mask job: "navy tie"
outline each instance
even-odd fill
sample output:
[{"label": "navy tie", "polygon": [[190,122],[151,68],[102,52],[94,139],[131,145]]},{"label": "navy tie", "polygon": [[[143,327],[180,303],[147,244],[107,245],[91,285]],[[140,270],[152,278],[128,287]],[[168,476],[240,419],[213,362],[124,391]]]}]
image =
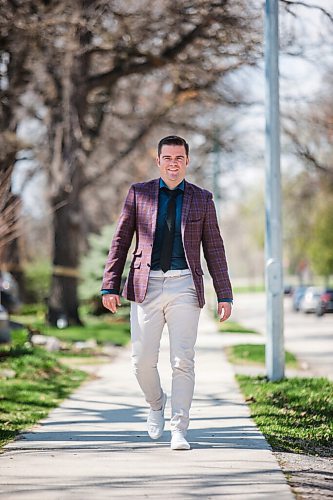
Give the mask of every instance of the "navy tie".
[{"label": "navy tie", "polygon": [[169,198],[167,210],[167,215],[164,226],[163,231],[160,260],[161,269],[165,272],[169,270],[171,264],[172,254],[175,232],[175,226],[176,204],[176,198],[180,192],[179,188],[174,190],[166,190],[169,194]]}]

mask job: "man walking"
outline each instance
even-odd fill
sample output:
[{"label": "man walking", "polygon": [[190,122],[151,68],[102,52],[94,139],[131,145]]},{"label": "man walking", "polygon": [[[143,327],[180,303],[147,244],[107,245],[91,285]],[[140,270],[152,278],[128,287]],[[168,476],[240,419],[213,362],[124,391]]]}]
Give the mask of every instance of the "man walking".
[{"label": "man walking", "polygon": [[162,390],[157,366],[162,330],[167,322],[170,340],[170,358],[172,369],[171,414],[171,450],[190,450],[186,437],[194,388],[194,352],[200,311],[204,304],[203,272],[200,261],[200,248],[202,244],[204,254],[217,296],[220,321],[225,321],[231,314],[232,294],[223,242],[219,230],[215,208],[211,193],[184,180],[189,163],[189,146],[183,138],[176,136],[167,136],[158,143],[157,165],[160,171],[160,178],[132,185],[128,193],[111,246],[105,267],[101,292],[104,307],[115,313],[120,305],[120,283],[128,251],[135,232],[136,243],[129,273],[122,295],[131,301],[131,324],[132,358],[135,374],[150,409],[147,422],[148,435],[153,439],[158,439],[164,431],[164,413],[167,397]]}]

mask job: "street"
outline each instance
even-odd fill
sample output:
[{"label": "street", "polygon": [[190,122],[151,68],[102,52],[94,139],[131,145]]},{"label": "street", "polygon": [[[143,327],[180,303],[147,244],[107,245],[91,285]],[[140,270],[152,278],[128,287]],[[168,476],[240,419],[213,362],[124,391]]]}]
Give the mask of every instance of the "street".
[{"label": "street", "polygon": [[[299,360],[308,364],[312,372],[317,376],[325,376],[333,380],[333,314],[327,314],[319,318],[313,314],[306,314],[292,311],[291,297],[284,296],[284,326],[285,348],[297,356]],[[264,293],[243,293],[235,295],[232,319],[248,327],[256,330],[263,334],[266,332],[266,299]]]}]

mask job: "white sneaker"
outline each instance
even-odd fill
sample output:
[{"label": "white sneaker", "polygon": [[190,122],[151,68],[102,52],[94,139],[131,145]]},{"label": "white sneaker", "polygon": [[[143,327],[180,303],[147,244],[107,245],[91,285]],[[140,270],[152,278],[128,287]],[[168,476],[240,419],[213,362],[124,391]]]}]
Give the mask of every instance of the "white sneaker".
[{"label": "white sneaker", "polygon": [[171,445],[171,449],[174,450],[188,450],[190,449],[190,445],[186,439],[185,438],[184,432],[180,430],[174,430],[176,431],[172,431]]},{"label": "white sneaker", "polygon": [[165,406],[167,401],[167,395],[163,392],[163,402],[161,410],[154,410],[150,409],[147,421],[147,427],[148,433],[151,439],[157,439],[162,436],[164,429],[165,422],[164,415]]}]

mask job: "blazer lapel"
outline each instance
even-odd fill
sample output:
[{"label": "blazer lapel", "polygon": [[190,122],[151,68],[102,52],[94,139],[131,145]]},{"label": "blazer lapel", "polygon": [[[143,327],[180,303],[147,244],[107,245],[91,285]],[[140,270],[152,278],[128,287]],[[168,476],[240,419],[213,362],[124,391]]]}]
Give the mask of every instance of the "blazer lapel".
[{"label": "blazer lapel", "polygon": [[158,206],[159,188],[159,179],[155,179],[153,180],[153,184],[151,187],[151,196],[152,194],[151,201],[150,213],[151,219],[151,232],[152,240],[154,239],[157,221]]},{"label": "blazer lapel", "polygon": [[192,189],[188,182],[185,181],[185,186],[183,198],[182,214],[181,223],[181,232],[183,240],[184,242],[184,235],[185,227],[192,199],[192,195],[193,195]]}]

